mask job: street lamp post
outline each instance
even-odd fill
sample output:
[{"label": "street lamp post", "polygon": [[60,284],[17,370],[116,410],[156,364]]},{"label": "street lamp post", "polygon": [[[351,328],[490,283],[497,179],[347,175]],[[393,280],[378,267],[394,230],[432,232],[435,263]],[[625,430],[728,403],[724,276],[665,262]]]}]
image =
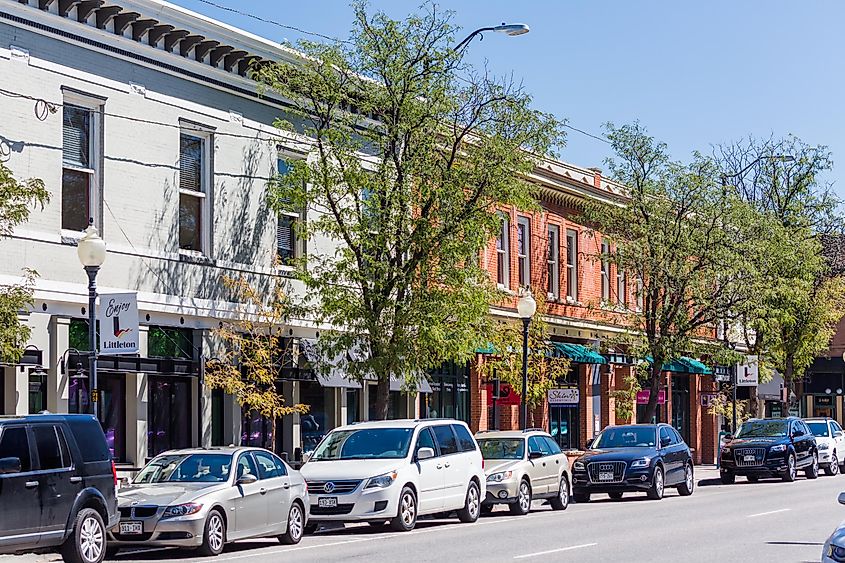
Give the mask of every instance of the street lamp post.
[{"label": "street lamp post", "polygon": [[90,356],[89,379],[90,413],[97,417],[97,406],[98,398],[96,365],[97,357],[96,351],[97,347],[96,336],[96,301],[97,297],[96,284],[96,276],[106,257],[106,250],[105,243],[98,233],[91,219],[83,237],[79,241],[77,250],[79,259],[88,277],[88,325]]},{"label": "street lamp post", "polygon": [[527,428],[528,420],[528,403],[527,399],[528,383],[528,346],[529,326],[532,318],[536,311],[537,304],[532,295],[530,289],[526,288],[523,292],[518,301],[517,307],[518,313],[523,323],[523,343],[522,366],[522,383],[520,425],[522,429]]},{"label": "street lamp post", "polygon": [[469,44],[474,37],[488,31],[503,33],[509,36],[516,36],[528,33],[530,30],[529,26],[525,24],[505,24],[504,22],[500,25],[496,26],[479,28],[470,34],[457,45],[454,49],[455,52],[458,52]]}]

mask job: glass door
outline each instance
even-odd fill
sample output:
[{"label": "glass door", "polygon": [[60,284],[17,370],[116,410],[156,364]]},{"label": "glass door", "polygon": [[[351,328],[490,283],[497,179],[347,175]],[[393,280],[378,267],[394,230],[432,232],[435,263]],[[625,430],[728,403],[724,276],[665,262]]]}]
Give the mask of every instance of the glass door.
[{"label": "glass door", "polygon": [[690,377],[694,377],[693,375],[672,373],[672,425],[679,433],[688,445],[690,442],[690,393],[689,389],[690,383]]},{"label": "glass door", "polygon": [[192,447],[192,417],[191,382],[189,378],[179,377],[150,376],[150,389],[148,407],[148,456],[152,457],[164,451],[171,449]]},{"label": "glass door", "polygon": [[579,449],[579,437],[580,435],[579,422],[580,415],[578,407],[564,407],[552,405],[550,408],[549,418],[550,422],[550,433],[555,441],[562,450]]}]

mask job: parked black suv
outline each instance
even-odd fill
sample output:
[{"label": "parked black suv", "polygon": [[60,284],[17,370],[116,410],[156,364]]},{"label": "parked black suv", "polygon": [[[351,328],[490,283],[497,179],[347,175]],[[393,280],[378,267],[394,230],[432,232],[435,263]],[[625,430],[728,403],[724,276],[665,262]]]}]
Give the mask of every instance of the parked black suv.
[{"label": "parked black suv", "polygon": [[100,563],[106,554],[106,530],[118,523],[115,468],[100,423],[91,415],[44,415],[0,418],[0,534],[0,554],[6,554],[57,549],[67,563]]},{"label": "parked black suv", "polygon": [[769,419],[750,419],[742,423],[736,433],[721,450],[720,473],[721,481],[725,484],[734,483],[737,475],[744,475],[750,481],[755,482],[762,477],[779,476],[785,481],[795,481],[798,469],[804,469],[806,477],[811,480],[817,478],[819,467],[817,446],[815,437],[803,421],[796,417]]}]

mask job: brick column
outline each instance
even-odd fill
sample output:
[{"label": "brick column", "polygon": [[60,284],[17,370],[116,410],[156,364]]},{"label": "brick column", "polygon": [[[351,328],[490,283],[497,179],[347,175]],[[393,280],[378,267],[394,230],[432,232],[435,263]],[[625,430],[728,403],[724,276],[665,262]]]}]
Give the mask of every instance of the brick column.
[{"label": "brick column", "polygon": [[484,361],[482,356],[477,354],[476,361],[471,363],[469,376],[470,402],[470,429],[475,432],[488,429],[487,396],[486,387],[482,379],[479,368],[479,364]]},{"label": "brick column", "polygon": [[610,396],[610,390],[616,390],[617,374],[617,368],[612,365],[600,366],[601,374],[600,386],[601,404],[601,424],[602,428],[616,423],[616,418],[615,399]]},{"label": "brick column", "polygon": [[701,432],[702,414],[702,410],[700,398],[702,382],[705,376],[699,376],[691,374],[689,387],[690,391],[690,440],[689,447],[695,450],[693,454],[693,462],[700,465],[702,457],[702,445],[703,445]]},{"label": "brick column", "polygon": [[[717,457],[717,442],[719,429],[717,416],[707,413],[707,409],[701,408],[700,440],[701,444],[700,449],[701,453],[697,461],[703,464],[715,464]],[[717,392],[717,385],[713,376],[700,376],[699,379],[701,388],[701,392]]]}]

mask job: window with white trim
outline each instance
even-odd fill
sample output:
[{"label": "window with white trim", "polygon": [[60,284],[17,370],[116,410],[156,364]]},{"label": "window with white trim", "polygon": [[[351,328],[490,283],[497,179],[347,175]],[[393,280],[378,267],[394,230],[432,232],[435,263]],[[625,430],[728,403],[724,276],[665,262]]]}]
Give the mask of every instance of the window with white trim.
[{"label": "window with white trim", "polygon": [[627,302],[627,295],[626,278],[624,269],[617,265],[616,272],[616,281],[617,303],[620,306],[625,306]]},{"label": "window with white trim", "polygon": [[100,136],[102,101],[65,93],[62,115],[62,175],[61,198],[61,228],[70,231],[83,231],[89,225],[89,219],[97,220],[99,216],[100,198],[99,184],[102,166],[102,160],[99,140]]},{"label": "window with white trim", "polygon": [[556,225],[548,225],[548,256],[547,260],[548,268],[548,295],[550,299],[559,299],[560,295],[560,282],[559,278],[560,274],[559,268],[560,246],[560,228]]},{"label": "window with white trim", "polygon": [[608,258],[610,250],[608,242],[601,242],[601,295],[602,301],[606,303],[610,301],[610,263]]},{"label": "window with white trim", "polygon": [[[280,265],[285,266],[292,266],[295,260],[304,255],[304,240],[300,240],[299,230],[303,221],[302,214],[293,209],[286,209],[279,212],[276,235],[277,245],[276,256]],[[289,161],[280,157],[277,161],[277,172],[280,177],[290,172],[291,166]]]},{"label": "window with white trim", "polygon": [[211,165],[210,161],[211,133],[191,130],[190,132],[181,132],[179,150],[179,246],[180,250],[207,255],[210,249],[211,237],[211,196],[210,192],[211,180]]},{"label": "window with white trim", "polygon": [[502,222],[498,236],[496,240],[497,262],[497,281],[498,285],[505,288],[509,288],[510,274],[509,268],[510,258],[509,229],[509,218],[502,214],[500,217]]},{"label": "window with white trim", "polygon": [[530,248],[530,219],[526,217],[518,217],[517,233],[518,237],[517,244],[518,272],[519,284],[523,287],[529,287],[531,283]]},{"label": "window with white trim", "polygon": [[573,301],[577,301],[578,297],[578,264],[577,260],[578,252],[578,235],[577,231],[569,229],[567,232],[567,247],[566,251],[567,263],[567,298]]}]

